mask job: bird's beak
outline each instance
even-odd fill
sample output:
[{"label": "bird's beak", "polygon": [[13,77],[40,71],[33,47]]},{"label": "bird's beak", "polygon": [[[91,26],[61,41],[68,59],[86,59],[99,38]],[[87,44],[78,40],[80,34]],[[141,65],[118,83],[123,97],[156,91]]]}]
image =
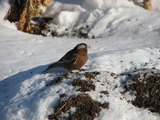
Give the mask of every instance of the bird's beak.
[{"label": "bird's beak", "polygon": [[91,46],[87,46],[87,49],[91,49]]}]

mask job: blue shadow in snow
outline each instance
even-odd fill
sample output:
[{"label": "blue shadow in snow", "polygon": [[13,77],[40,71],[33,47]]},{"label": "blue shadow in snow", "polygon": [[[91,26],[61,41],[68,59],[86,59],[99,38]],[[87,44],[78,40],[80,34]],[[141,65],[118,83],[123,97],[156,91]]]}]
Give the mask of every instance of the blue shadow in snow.
[{"label": "blue shadow in snow", "polygon": [[[7,98],[13,98],[20,90],[21,86],[25,80],[30,79],[34,76],[40,74],[38,75],[43,74],[49,73],[58,75],[58,74],[62,75],[62,74],[67,72],[68,71],[64,71],[60,69],[56,69],[50,70],[44,73],[43,72],[50,64],[46,65],[44,65],[36,67],[35,68],[20,72],[16,74],[4,79],[0,81],[0,101],[3,101],[4,103],[5,98],[7,101]],[[38,78],[37,81],[38,83]]]}]

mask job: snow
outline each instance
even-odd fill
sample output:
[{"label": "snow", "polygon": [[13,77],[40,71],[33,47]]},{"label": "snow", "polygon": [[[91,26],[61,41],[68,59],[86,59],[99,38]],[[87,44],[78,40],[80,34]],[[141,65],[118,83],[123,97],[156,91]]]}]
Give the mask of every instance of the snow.
[{"label": "snow", "polygon": [[[54,37],[46,37],[28,34],[16,30],[16,24],[5,21],[3,19],[9,8],[7,1],[3,0],[0,3],[0,57],[1,55],[0,64],[1,71],[0,74],[0,120],[42,120],[47,119],[47,116],[53,112],[53,108],[57,105],[62,94],[67,93],[68,97],[75,94],[76,88],[71,85],[71,80],[62,81],[62,83],[51,86],[44,86],[49,82],[58,76],[62,75],[64,72],[57,72],[42,74],[49,64],[57,61],[68,51],[78,44],[84,42],[91,46],[89,53],[89,59],[87,63],[84,67],[90,71],[99,71],[103,73],[99,77],[100,83],[93,81],[96,86],[96,91],[87,92],[93,99],[102,102],[108,101],[110,105],[108,109],[103,109],[100,114],[97,120],[107,120],[105,119],[114,120],[160,120],[160,116],[152,113],[147,110],[137,108],[125,100],[127,99],[120,99],[124,97],[120,92],[122,89],[120,86],[124,78],[119,76],[115,79],[103,71],[109,71],[119,75],[127,70],[131,71],[135,69],[148,68],[153,68],[160,69],[160,42],[159,38],[160,32],[160,0],[152,0],[152,3],[154,11],[149,11],[145,10],[140,6],[142,1],[130,0],[72,0],[68,1],[62,0],[56,0],[46,9],[44,17],[45,16],[53,17],[53,28],[56,28],[61,34],[67,27],[71,31],[87,24],[90,28],[89,34],[94,35],[96,39],[81,39],[70,37],[64,37],[60,38]],[[110,95],[99,98],[99,91],[105,90],[107,88]],[[105,86],[101,86],[102,82]],[[109,82],[110,86],[106,86]],[[118,88],[114,89],[116,85]]]},{"label": "snow", "polygon": [[[147,11],[142,8],[143,7],[136,6],[130,1],[125,0],[121,1],[118,0],[113,2],[114,1],[106,0],[108,1],[101,0],[101,1],[106,2],[110,5],[106,5],[106,7],[102,7],[101,9],[97,9],[100,8],[98,6],[91,11],[90,12],[82,5],[77,5],[73,4],[67,5],[69,4],[62,4],[58,2],[53,3],[53,5],[46,9],[44,16],[49,17],[51,17],[50,16],[54,18],[52,21],[51,30],[55,31],[56,30],[61,36],[62,32],[63,31],[68,30],[68,34],[70,34],[78,29],[82,28],[86,31],[88,31],[88,34],[97,38],[111,37],[115,36],[122,37],[126,39],[138,39],[136,38],[141,39],[140,36],[146,36],[146,39],[150,39],[154,37],[158,38],[159,34],[159,30],[160,26],[156,24],[160,21],[160,16],[158,12],[152,11]],[[89,3],[93,4],[97,1],[95,0],[94,1]],[[98,0],[99,4],[95,4],[98,5],[102,3]],[[89,2],[89,0],[88,0],[81,2]],[[87,30],[86,26],[88,26],[89,30]],[[153,34],[148,34],[148,32],[153,32],[151,33]],[[152,15],[152,17],[148,16]],[[148,19],[143,19],[146,18]]]},{"label": "snow", "polygon": [[[134,49],[119,51],[106,52],[98,53],[98,57],[97,55],[91,55],[91,57],[93,57],[89,62],[90,68],[93,69],[106,71],[106,67],[108,71],[111,71],[117,73],[121,73],[122,71],[129,70],[131,71],[135,69],[135,68],[138,69],[143,68],[145,67],[145,63],[148,63],[147,67],[152,68],[156,66],[159,66],[158,59],[159,53],[159,49],[153,48],[144,48],[140,49],[136,48],[138,49]],[[142,57],[139,56],[143,56],[143,60]],[[156,68],[159,69],[159,67]],[[117,69],[114,69],[115,68]]]}]

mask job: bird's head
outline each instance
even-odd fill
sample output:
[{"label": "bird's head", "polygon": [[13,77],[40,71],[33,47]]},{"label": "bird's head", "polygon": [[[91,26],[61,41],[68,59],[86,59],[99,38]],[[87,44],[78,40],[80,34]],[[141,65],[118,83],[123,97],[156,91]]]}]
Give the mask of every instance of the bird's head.
[{"label": "bird's head", "polygon": [[86,45],[88,44],[82,43],[78,44],[74,49],[79,50],[77,51],[82,50],[86,50],[90,48],[91,47]]}]

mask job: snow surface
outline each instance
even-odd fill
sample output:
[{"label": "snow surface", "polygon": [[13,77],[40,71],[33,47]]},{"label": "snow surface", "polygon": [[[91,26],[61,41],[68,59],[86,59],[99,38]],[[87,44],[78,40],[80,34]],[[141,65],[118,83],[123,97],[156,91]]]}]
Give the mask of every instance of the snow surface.
[{"label": "snow surface", "polygon": [[[70,84],[70,81],[64,81],[60,84],[46,87],[45,85],[57,76],[62,74],[62,72],[42,74],[42,72],[50,63],[55,62],[63,56],[68,51],[78,44],[84,42],[91,46],[89,53],[89,59],[85,67],[90,71],[108,71],[113,72],[116,74],[120,74],[126,71],[126,70],[131,71],[135,69],[148,68],[154,67],[160,70],[160,38],[159,40],[160,32],[160,0],[152,0],[152,4],[155,11],[150,11],[144,10],[141,6],[142,1],[130,0],[71,0],[67,1],[63,0],[57,0],[50,5],[46,10],[45,16],[55,17],[53,23],[59,32],[63,32],[65,28],[73,29],[77,27],[88,25],[91,29],[88,34],[94,35],[96,39],[89,39],[67,38],[69,37],[59,38],[45,37],[24,33],[16,30],[16,25],[3,20],[3,19],[9,8],[7,1],[1,0],[0,3],[0,66],[1,70],[0,75],[0,120],[42,120],[47,119],[47,115],[53,112],[53,108],[59,103],[60,95],[66,93],[70,96],[74,94],[76,89]],[[114,79],[108,75],[100,76],[101,83],[106,84],[109,82],[112,86],[108,86],[109,96],[104,96],[99,99],[99,91],[106,89],[99,84],[95,82],[96,87],[96,91],[89,92],[92,98],[101,102],[107,101],[110,104],[109,109],[103,109],[97,120],[143,120],[141,119],[150,120],[160,120],[160,116],[152,113],[146,110],[137,108],[125,100],[120,98],[124,97],[119,92],[123,89],[119,86],[125,78]],[[117,85],[118,89],[112,89]]]}]

